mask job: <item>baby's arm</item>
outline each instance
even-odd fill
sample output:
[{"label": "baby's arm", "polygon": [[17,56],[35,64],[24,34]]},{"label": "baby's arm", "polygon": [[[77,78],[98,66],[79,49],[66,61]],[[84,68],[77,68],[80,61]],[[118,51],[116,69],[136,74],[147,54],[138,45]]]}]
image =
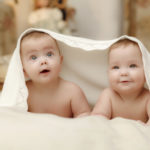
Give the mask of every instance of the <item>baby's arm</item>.
[{"label": "baby's arm", "polygon": [[73,85],[72,89],[72,93],[71,106],[73,114],[73,117],[78,117],[90,115],[91,110],[90,108],[87,100],[86,97],[81,89],[81,88],[76,85]]},{"label": "baby's arm", "polygon": [[111,119],[111,108],[110,93],[110,89],[105,89],[100,95],[100,96],[91,114],[92,115],[100,115],[105,117],[109,119]]}]

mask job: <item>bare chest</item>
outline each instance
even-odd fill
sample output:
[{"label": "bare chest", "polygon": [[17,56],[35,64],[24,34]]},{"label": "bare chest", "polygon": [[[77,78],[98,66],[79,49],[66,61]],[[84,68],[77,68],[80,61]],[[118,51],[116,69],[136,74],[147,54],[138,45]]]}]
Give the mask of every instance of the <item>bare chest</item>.
[{"label": "bare chest", "polygon": [[148,119],[148,115],[146,109],[147,100],[145,99],[140,100],[142,101],[136,101],[132,102],[128,101],[122,101],[117,99],[117,100],[112,99],[112,118],[119,117],[128,118],[126,119],[140,120],[144,122],[146,122]]},{"label": "bare chest", "polygon": [[52,96],[48,94],[47,95],[41,94],[34,96],[36,95],[33,95],[29,96],[28,101],[28,110],[29,112],[42,113],[48,113],[53,114],[64,117],[72,117],[72,113],[71,106],[70,102],[71,102],[69,97],[64,95],[60,95],[58,92],[58,94],[52,95]]}]

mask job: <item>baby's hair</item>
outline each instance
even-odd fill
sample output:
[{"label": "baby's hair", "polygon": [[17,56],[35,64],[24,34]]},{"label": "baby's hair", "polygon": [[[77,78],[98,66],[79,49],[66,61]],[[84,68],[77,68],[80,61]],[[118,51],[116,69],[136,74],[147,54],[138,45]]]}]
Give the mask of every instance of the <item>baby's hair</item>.
[{"label": "baby's hair", "polygon": [[30,32],[26,34],[22,37],[21,42],[25,39],[35,38],[39,38],[46,35],[50,35],[46,33],[41,31],[33,31],[31,32]]},{"label": "baby's hair", "polygon": [[[30,32],[24,35],[22,38],[20,43],[22,43],[22,41],[28,39],[33,38],[37,39],[35,38],[40,38],[44,36],[50,36],[52,38],[49,34],[41,31],[33,31],[31,32]],[[57,48],[58,46],[59,54],[61,54],[60,51],[57,41],[53,38],[54,42],[55,41]]]},{"label": "baby's hair", "polygon": [[129,45],[131,45],[135,46],[139,48],[139,47],[138,43],[129,39],[122,39],[113,44],[109,47],[108,56],[108,61],[109,59],[109,55],[110,51],[117,48],[122,46],[125,47]]},{"label": "baby's hair", "polygon": [[139,47],[137,42],[133,41],[129,39],[123,39],[121,40],[120,40],[110,46],[109,51],[111,50],[119,47],[122,46],[127,47],[125,46],[131,45],[138,46]]}]

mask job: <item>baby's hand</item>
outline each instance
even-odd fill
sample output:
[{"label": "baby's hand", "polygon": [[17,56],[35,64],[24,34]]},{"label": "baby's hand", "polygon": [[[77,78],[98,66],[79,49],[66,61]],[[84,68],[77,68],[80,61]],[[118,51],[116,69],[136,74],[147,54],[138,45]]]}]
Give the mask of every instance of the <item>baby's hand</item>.
[{"label": "baby's hand", "polygon": [[143,125],[147,125],[145,123],[140,120],[137,120],[137,122]]},{"label": "baby's hand", "polygon": [[81,117],[90,116],[90,112],[85,112],[87,113],[83,113],[77,116],[77,118]]},{"label": "baby's hand", "polygon": [[150,126],[150,120],[148,120],[146,124],[146,125]]}]

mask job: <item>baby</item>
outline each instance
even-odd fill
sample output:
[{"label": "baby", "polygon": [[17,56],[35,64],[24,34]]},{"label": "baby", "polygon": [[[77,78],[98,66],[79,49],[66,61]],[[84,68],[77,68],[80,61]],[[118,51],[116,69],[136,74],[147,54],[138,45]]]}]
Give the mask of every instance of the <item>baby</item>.
[{"label": "baby", "polygon": [[27,102],[28,102],[28,111],[38,113],[49,113],[58,115],[64,117],[77,117],[87,115],[90,113],[90,108],[88,104],[87,100],[84,94],[80,88],[75,84],[71,82],[66,81],[59,77],[59,73],[60,73],[63,60],[63,57],[60,52],[57,44],[55,40],[51,36],[43,32],[35,31],[27,34],[22,38],[20,48],[21,46],[21,51],[20,51],[23,68],[24,73],[25,77],[29,79],[26,83],[28,90],[29,94]]},{"label": "baby", "polygon": [[97,103],[94,108],[91,114],[94,115],[100,115],[104,116],[109,119],[111,119],[117,117],[121,117],[129,119],[138,120],[146,123],[147,122],[149,121],[150,111],[150,95],[149,91],[145,88],[144,87],[145,81],[145,77],[142,59],[142,55],[139,47],[137,43],[127,39],[124,39],[117,42],[110,47],[108,59],[109,59],[108,64],[109,64],[108,73],[109,78],[110,88],[104,89],[99,98]]}]

